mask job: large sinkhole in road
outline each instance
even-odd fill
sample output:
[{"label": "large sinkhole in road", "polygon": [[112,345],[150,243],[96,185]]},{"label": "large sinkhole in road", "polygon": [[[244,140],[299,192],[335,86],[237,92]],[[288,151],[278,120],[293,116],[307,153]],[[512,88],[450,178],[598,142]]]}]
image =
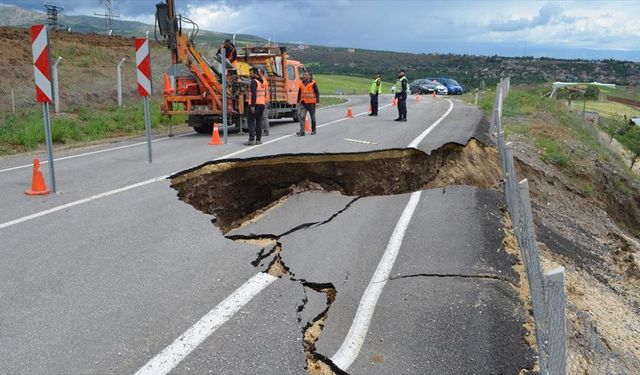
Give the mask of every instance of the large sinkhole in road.
[{"label": "large sinkhole in road", "polygon": [[170,177],[172,187],[178,191],[178,197],[202,212],[215,216],[217,225],[225,234],[290,195],[310,190],[335,191],[348,196],[367,196],[400,194],[450,185],[471,185],[483,188],[495,187],[501,176],[499,156],[495,149],[472,138],[466,145],[448,143],[428,154],[418,149],[391,149],[367,152],[311,154],[285,154],[244,159],[231,159],[214,161],[177,173]]},{"label": "large sinkhole in road", "polygon": [[[225,233],[239,227],[255,218],[267,210],[285,201],[289,196],[307,191],[337,192],[355,198],[341,210],[320,224],[325,223],[348,208],[360,197],[410,193],[415,191],[440,187],[444,189],[449,185],[470,185],[487,189],[498,188],[501,176],[498,151],[472,138],[466,145],[454,143],[446,144],[429,154],[417,149],[391,149],[367,152],[310,154],[285,154],[243,159],[232,159],[213,161],[178,173],[170,177],[172,187],[177,190],[179,198],[202,212],[215,216],[214,223]],[[345,374],[327,356],[317,352],[315,347],[338,292],[333,284],[317,280],[305,280],[297,277],[294,270],[288,268],[282,257],[283,252],[281,238],[306,227],[302,225],[279,235],[226,236],[230,239],[254,242],[262,247],[252,265],[256,267],[267,259],[271,259],[265,272],[278,277],[288,276],[290,280],[300,283],[306,295],[313,293],[325,294],[326,306],[307,322],[303,322],[300,315],[307,305],[308,299],[304,298],[298,307],[298,323],[302,329],[307,372],[314,375],[335,374]]]}]

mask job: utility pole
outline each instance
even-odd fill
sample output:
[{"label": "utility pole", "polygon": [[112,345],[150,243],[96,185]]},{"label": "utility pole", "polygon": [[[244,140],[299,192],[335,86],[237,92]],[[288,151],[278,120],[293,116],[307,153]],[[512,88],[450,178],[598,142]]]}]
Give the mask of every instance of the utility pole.
[{"label": "utility pole", "polygon": [[111,36],[113,28],[112,23],[112,19],[120,17],[119,15],[114,15],[112,9],[112,0],[98,0],[98,3],[104,6],[104,12],[105,13],[101,14],[94,12],[94,15],[99,16],[103,16],[105,19],[105,24],[107,33]]},{"label": "utility pole", "polygon": [[49,29],[53,31],[56,31],[59,26],[58,21],[58,14],[63,11],[63,8],[55,5],[49,4],[45,2],[44,5],[47,11],[47,24]]}]

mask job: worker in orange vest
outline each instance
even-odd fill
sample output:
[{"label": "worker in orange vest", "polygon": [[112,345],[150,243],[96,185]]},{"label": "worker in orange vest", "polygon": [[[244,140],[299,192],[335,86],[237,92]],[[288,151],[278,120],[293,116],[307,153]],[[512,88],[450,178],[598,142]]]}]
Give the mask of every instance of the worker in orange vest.
[{"label": "worker in orange vest", "polygon": [[266,73],[264,69],[260,69],[260,74],[263,83],[265,87],[265,107],[263,113],[263,135],[268,137],[269,133],[269,111],[271,98],[270,95],[270,84],[268,79],[268,75]]},{"label": "worker in orange vest", "polygon": [[303,75],[303,80],[300,82],[297,101],[298,105],[300,127],[300,131],[295,134],[301,136],[305,135],[304,125],[306,116],[308,111],[311,118],[311,135],[316,135],[316,119],[315,114],[316,108],[316,104],[319,104],[319,91],[316,83],[313,79],[311,73],[305,71]]},{"label": "worker in orange vest", "polygon": [[266,95],[265,87],[262,79],[259,74],[258,69],[254,67],[255,68],[251,68],[251,77],[249,107],[248,117],[249,127],[249,140],[244,144],[252,146],[257,144],[261,144],[262,130],[262,121],[266,100],[265,93]]}]

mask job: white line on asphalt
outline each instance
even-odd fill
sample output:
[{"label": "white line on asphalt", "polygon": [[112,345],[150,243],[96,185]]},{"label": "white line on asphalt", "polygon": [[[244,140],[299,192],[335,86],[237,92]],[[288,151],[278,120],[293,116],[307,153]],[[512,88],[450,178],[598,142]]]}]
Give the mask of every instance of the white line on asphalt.
[{"label": "white line on asphalt", "polygon": [[2,229],[18,224],[40,217],[86,203],[102,198],[113,195],[162,180],[166,179],[170,175],[165,175],[120,188],[71,202],[29,215],[7,222],[0,224],[0,229]]},{"label": "white line on asphalt", "polygon": [[152,359],[135,373],[135,375],[162,375],[167,374],[208,337],[229,319],[254,297],[278,278],[269,274],[261,272],[255,275],[210,311],[173,342]]},{"label": "white line on asphalt", "polygon": [[[412,194],[397,224],[376,270],[361,299],[350,329],[341,346],[330,360],[341,369],[346,371],[357,357],[363,344],[378,300],[387,281],[394,264],[407,228],[421,195],[421,190]],[[408,147],[416,148],[421,141],[450,113],[453,107],[453,103],[447,99],[450,105],[446,112],[428,128],[410,143]]]},{"label": "white line on asphalt", "polygon": [[348,138],[343,140],[350,142],[366,144],[373,145],[377,145],[377,143],[368,141],[352,139],[350,139]]},{"label": "white line on asphalt", "polygon": [[[90,202],[99,199],[116,194],[163,180],[170,176],[172,174],[169,174],[116,189],[58,206],[42,211],[0,224],[0,229],[2,229],[41,217],[53,213],[75,206]],[[294,134],[289,134],[264,143],[260,145],[248,148],[244,148],[215,159],[216,160],[226,159],[246,152],[256,147],[259,147],[291,137]],[[347,118],[341,118],[318,126],[319,128],[347,120]],[[356,117],[366,114],[366,112],[355,115]],[[380,108],[388,107],[390,105],[387,105]]]},{"label": "white line on asphalt", "polygon": [[[54,161],[58,161],[76,158],[98,154],[113,151],[124,149],[146,144],[148,142],[144,141],[126,145],[120,146],[93,151],[64,157],[54,158]],[[34,165],[32,164],[27,164],[0,170],[0,173],[31,167]],[[162,138],[155,139],[151,141],[156,142],[171,139],[171,137],[164,137]],[[174,138],[182,137],[187,135],[191,135],[193,133],[187,133],[183,134],[179,134],[174,136]],[[39,164],[47,164],[49,160],[44,160]]]},{"label": "white line on asphalt", "polygon": [[411,193],[409,201],[399,219],[393,232],[383,255],[361,299],[354,319],[347,335],[340,348],[330,360],[341,369],[346,371],[356,358],[361,348],[365,338],[378,300],[380,296],[395,262],[397,256],[405,233],[416,207],[420,200],[421,195],[421,191]]},{"label": "white line on asphalt", "polygon": [[447,111],[439,118],[428,128],[411,142],[408,146],[408,147],[412,148],[416,148],[419,144],[437,125],[452,111],[453,107],[453,103],[451,100],[447,99],[445,100],[449,103],[449,107]]}]

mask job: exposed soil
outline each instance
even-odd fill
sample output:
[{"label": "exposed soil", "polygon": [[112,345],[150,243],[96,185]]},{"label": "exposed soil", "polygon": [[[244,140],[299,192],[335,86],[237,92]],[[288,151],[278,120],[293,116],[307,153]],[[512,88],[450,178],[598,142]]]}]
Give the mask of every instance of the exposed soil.
[{"label": "exposed soil", "polygon": [[172,187],[178,191],[179,198],[201,211],[215,216],[219,227],[225,232],[237,227],[288,195],[297,192],[311,190],[336,191],[349,196],[364,196],[398,194],[455,184],[462,185],[473,185],[484,188],[499,188],[500,165],[496,150],[473,139],[467,145],[447,144],[429,154],[415,149],[400,149],[355,153],[325,154],[290,154],[244,159],[213,161],[171,176]]},{"label": "exposed soil", "polygon": [[[134,39],[129,37],[100,35],[91,33],[61,32],[49,32],[51,61],[52,65],[59,55],[64,59],[58,64],[61,111],[65,111],[86,106],[93,108],[117,104],[116,73],[116,66],[124,56],[127,60],[122,67],[123,97],[125,103],[136,100],[136,84]],[[17,109],[36,106],[35,95],[30,30],[12,27],[0,27],[0,76],[2,80],[0,87],[0,112],[11,111],[11,92],[13,90]],[[151,41],[152,76],[154,87],[161,87],[162,72],[169,64],[169,50],[159,43]]]},{"label": "exposed soil", "polygon": [[570,151],[571,165],[564,168],[546,164],[540,160],[541,152],[533,144],[533,138],[526,135],[512,134],[509,139],[514,145],[518,176],[529,179],[538,238],[545,265],[559,264],[565,267],[568,298],[567,312],[569,333],[568,352],[568,374],[640,374],[640,246],[637,241],[640,230],[640,190],[637,182],[628,177],[629,173],[616,168],[580,143],[577,136],[569,129],[561,126],[547,114],[537,114],[528,127],[530,136],[543,135],[563,142]]}]

